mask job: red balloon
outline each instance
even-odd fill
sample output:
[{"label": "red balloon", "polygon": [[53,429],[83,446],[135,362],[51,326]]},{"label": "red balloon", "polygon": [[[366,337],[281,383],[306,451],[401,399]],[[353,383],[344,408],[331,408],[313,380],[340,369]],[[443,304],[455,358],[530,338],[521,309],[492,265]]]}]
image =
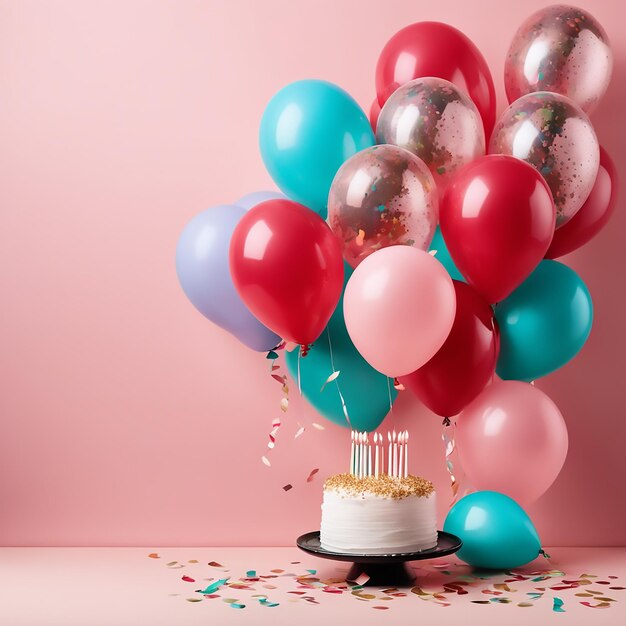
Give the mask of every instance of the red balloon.
[{"label": "red balloon", "polygon": [[233,233],[230,246],[230,269],[234,284],[244,302],[255,316],[285,340],[307,346],[317,339],[324,329],[336,307],[343,289],[343,263],[340,243],[320,216],[302,205],[286,199],[277,199],[260,203],[243,216]]},{"label": "red balloon", "polygon": [[541,174],[531,166],[515,157],[502,155],[488,155],[475,160],[458,171],[445,193],[440,206],[440,228],[452,259],[468,282],[491,304],[502,300],[522,283],[543,258],[550,244],[554,232],[556,212],[551,192]]},{"label": "red balloon", "polygon": [[440,416],[449,417],[457,414],[467,405],[475,399],[493,377],[499,353],[499,332],[491,306],[468,284],[453,280],[456,296],[457,308],[451,332],[440,350],[423,366],[414,372],[398,379],[410,390],[432,411]]},{"label": "red balloon", "polygon": [[379,115],[381,111],[381,107],[376,97],[372,102],[370,107],[369,116],[370,124],[375,135]]},{"label": "red balloon", "polygon": [[379,57],[376,70],[376,87],[379,104],[383,106],[391,94],[399,87],[416,78],[431,77],[443,78],[453,83],[468,94],[480,112],[483,122],[487,142],[494,127],[496,106],[494,84],[486,61],[479,50],[471,40],[459,30],[446,24],[437,22],[418,22],[399,31],[388,41]]},{"label": "red balloon", "polygon": [[600,165],[594,185],[587,199],[583,205],[568,222],[556,230],[551,244],[545,257],[549,259],[555,259],[571,252],[588,242],[604,227],[609,220],[615,208],[618,192],[618,175],[614,163],[606,151],[600,146]]}]

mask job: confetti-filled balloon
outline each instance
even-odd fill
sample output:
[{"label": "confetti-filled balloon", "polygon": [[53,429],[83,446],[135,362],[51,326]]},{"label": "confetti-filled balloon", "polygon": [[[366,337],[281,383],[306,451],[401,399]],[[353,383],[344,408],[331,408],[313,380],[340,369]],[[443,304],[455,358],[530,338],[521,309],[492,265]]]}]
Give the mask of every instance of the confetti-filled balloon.
[{"label": "confetti-filled balloon", "polygon": [[494,130],[489,147],[489,153],[512,155],[529,163],[543,176],[552,192],[557,214],[556,227],[560,227],[572,218],[581,207],[589,195],[596,179],[599,165],[599,144],[594,130],[586,114],[571,100],[555,93],[540,92],[526,95],[512,103],[501,117]]},{"label": "confetti-filled balloon", "polygon": [[435,232],[438,216],[438,202],[433,178],[424,162],[408,151],[391,145],[380,145],[361,151],[349,159],[339,170],[331,187],[328,203],[328,221],[332,230],[342,243],[344,259],[355,268],[363,259],[376,250],[392,245],[407,245],[427,250]]},{"label": "confetti-filled balloon", "polygon": [[526,20],[516,33],[510,46],[505,65],[505,85],[509,103],[530,92],[549,91],[568,96],[587,112],[591,111],[604,94],[610,79],[612,68],[612,52],[605,31],[595,18],[585,11],[571,6],[557,5],[541,9]]},{"label": "confetti-filled balloon", "polygon": [[391,144],[407,149],[422,159],[430,169],[436,183],[440,188],[446,185],[452,174],[463,165],[484,154],[485,150],[484,130],[479,112],[468,96],[447,80],[431,77],[415,79],[396,90],[382,107],[377,126],[377,142]]}]

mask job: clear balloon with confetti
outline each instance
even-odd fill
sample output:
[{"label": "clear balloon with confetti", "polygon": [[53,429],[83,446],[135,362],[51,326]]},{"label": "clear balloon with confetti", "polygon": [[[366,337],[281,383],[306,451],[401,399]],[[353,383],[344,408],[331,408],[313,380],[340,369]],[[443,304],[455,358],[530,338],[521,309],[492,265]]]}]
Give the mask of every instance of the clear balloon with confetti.
[{"label": "clear balloon with confetti", "polygon": [[586,114],[569,98],[552,92],[539,92],[525,95],[509,106],[496,125],[489,146],[489,153],[511,155],[527,162],[540,172],[552,192],[557,214],[556,224],[557,228],[568,222],[581,207],[591,192],[597,175],[599,164],[599,144],[594,130]]},{"label": "clear balloon with confetti", "polygon": [[427,77],[414,80],[397,89],[383,106],[377,122],[377,142],[396,145],[408,150],[423,160],[430,170],[439,189],[446,186],[453,173],[462,166],[485,153],[485,137],[480,113],[467,95],[450,82],[441,78]]},{"label": "clear balloon with confetti", "polygon": [[586,112],[591,112],[606,91],[612,72],[613,56],[606,33],[598,21],[586,11],[575,7],[560,5],[544,7],[532,15],[522,24],[516,33],[510,46],[505,64],[505,86],[509,103],[528,93],[540,91],[551,91],[570,97]]},{"label": "clear balloon with confetti", "polygon": [[405,149],[390,145],[380,145],[363,150],[352,157],[338,170],[331,187],[328,204],[328,222],[332,230],[342,243],[344,259],[353,267],[376,250],[393,245],[407,245],[427,250],[434,235],[438,218],[438,198],[433,178],[424,162]]}]

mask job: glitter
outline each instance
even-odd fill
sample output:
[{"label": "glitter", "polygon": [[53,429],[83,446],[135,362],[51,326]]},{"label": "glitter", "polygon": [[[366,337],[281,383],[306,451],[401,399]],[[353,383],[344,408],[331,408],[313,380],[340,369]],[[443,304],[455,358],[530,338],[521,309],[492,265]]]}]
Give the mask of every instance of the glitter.
[{"label": "glitter", "polygon": [[351,474],[344,473],[331,476],[324,484],[324,490],[344,491],[352,495],[358,495],[366,493],[396,499],[401,499],[413,495],[421,497],[429,495],[434,492],[434,486],[429,480],[410,475],[404,478],[396,478],[383,474],[378,477],[368,476],[364,478],[359,478]]}]

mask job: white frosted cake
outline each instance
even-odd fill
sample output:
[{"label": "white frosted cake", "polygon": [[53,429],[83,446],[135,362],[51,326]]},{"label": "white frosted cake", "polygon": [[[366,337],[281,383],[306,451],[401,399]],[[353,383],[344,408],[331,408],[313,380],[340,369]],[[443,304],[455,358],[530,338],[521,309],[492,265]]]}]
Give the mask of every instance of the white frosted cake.
[{"label": "white frosted cake", "polygon": [[324,484],[320,538],[321,547],[327,550],[341,553],[386,554],[427,550],[436,546],[437,542],[435,491],[432,483],[424,479],[410,475],[399,477],[382,474],[376,477],[371,475],[360,477],[351,473],[333,475]]}]

